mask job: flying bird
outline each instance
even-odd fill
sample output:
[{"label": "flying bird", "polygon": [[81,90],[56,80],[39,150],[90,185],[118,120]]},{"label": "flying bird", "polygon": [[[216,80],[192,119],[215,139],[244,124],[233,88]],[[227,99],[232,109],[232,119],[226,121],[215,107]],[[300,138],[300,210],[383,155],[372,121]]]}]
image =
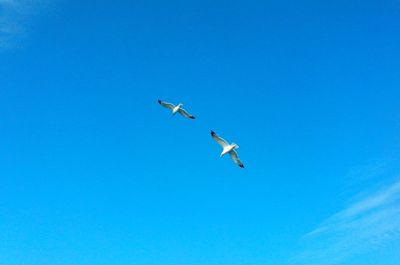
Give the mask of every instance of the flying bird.
[{"label": "flying bird", "polygon": [[177,114],[175,113],[179,113],[183,116],[190,119],[195,119],[195,117],[187,112],[186,110],[182,108],[183,104],[181,103],[180,103],[177,105],[160,100],[158,100],[158,103],[162,106],[171,110],[173,115]]},{"label": "flying bird", "polygon": [[214,140],[223,148],[223,150],[220,155],[220,157],[224,156],[225,154],[229,153],[232,159],[239,167],[244,168],[244,164],[242,162],[239,158],[236,150],[234,150],[239,148],[239,146],[238,145],[234,143],[230,144],[225,140],[217,135],[214,131],[211,131],[211,135]]}]

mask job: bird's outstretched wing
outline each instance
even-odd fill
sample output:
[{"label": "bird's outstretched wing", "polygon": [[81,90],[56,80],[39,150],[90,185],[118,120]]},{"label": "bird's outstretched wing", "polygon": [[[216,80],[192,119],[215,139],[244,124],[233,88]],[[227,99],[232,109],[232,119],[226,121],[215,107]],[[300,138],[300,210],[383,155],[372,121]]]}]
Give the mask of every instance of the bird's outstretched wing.
[{"label": "bird's outstretched wing", "polygon": [[189,118],[190,119],[195,119],[195,117],[187,112],[185,109],[181,108],[180,108],[178,112],[185,117]]},{"label": "bird's outstretched wing", "polygon": [[239,167],[244,168],[244,164],[242,162],[239,158],[237,152],[235,150],[231,150],[230,153],[232,159]]},{"label": "bird's outstretched wing", "polygon": [[164,107],[172,110],[172,109],[176,106],[171,103],[166,102],[161,100],[158,100],[158,103],[162,106]]},{"label": "bird's outstretched wing", "polygon": [[217,135],[214,131],[211,131],[211,135],[214,140],[220,145],[224,148],[225,147],[229,145],[229,143],[225,140]]}]

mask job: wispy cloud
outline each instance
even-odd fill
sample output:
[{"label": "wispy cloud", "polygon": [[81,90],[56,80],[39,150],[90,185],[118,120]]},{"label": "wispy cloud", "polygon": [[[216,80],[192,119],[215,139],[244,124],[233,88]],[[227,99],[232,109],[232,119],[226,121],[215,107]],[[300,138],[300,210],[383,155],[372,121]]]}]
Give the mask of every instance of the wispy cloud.
[{"label": "wispy cloud", "polygon": [[43,6],[48,1],[42,0],[0,0],[0,49],[9,48],[14,47],[18,41],[20,39],[25,35],[27,30],[29,27],[29,19],[35,12],[38,8]]},{"label": "wispy cloud", "polygon": [[[327,265],[342,264],[348,259],[352,258],[356,255],[368,253],[384,248],[388,244],[393,244],[400,245],[400,179],[391,184],[378,190],[365,195],[341,211],[335,214],[322,223],[319,227],[304,236],[302,243],[304,246],[301,252],[295,259],[294,264],[323,264]],[[400,253],[397,254],[400,260]]]}]

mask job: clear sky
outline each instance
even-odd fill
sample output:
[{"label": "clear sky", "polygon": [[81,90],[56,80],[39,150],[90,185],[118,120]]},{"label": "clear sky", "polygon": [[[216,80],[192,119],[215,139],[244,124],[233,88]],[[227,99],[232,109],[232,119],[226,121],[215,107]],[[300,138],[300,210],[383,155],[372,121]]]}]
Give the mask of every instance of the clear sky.
[{"label": "clear sky", "polygon": [[[398,265],[400,244],[400,5],[399,0],[367,1],[280,1],[151,1],[92,1],[0,0],[0,264],[9,265],[271,265]],[[240,169],[227,157],[219,158],[220,148],[210,137],[210,129],[240,146],[239,154],[247,168]],[[183,104],[198,119],[192,120],[172,115],[157,104],[157,99]]]}]

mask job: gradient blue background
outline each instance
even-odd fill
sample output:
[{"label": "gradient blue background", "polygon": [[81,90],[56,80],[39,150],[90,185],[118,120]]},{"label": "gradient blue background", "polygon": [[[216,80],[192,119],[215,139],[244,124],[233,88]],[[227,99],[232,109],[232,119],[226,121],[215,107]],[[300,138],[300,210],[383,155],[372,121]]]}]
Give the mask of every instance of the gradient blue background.
[{"label": "gradient blue background", "polygon": [[[343,208],[355,193],[396,180],[400,172],[397,163],[391,163],[379,177],[354,176],[350,172],[361,165],[397,159],[400,152],[400,1],[379,1],[148,1],[60,1],[28,21],[29,34],[21,39],[17,47],[0,50],[0,263],[6,265],[96,265],[259,264],[292,264],[291,257],[297,254],[302,236],[312,230],[326,218]],[[227,157],[219,158],[220,148],[209,136],[211,128],[226,139],[240,145],[239,154],[246,166],[242,171]],[[194,121],[171,115],[156,103],[158,98],[175,103],[181,102],[198,118]],[[396,265],[396,254],[389,255],[381,250],[377,254],[382,265]],[[361,255],[341,264],[368,264]]]}]

